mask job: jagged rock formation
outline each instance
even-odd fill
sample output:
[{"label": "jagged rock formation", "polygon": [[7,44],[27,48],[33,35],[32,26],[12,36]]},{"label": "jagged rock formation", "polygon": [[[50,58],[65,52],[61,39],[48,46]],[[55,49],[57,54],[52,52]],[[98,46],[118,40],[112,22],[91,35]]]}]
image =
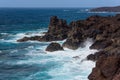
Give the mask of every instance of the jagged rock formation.
[{"label": "jagged rock formation", "polygon": [[90,74],[88,78],[90,79],[88,80],[120,80],[120,56],[118,57],[119,56],[115,56],[103,57],[102,55],[101,59],[100,57],[96,64],[96,66],[93,70],[91,74]]},{"label": "jagged rock formation", "polygon": [[[90,60],[97,61],[96,66],[93,70],[91,74],[88,76],[89,80],[120,80],[120,14],[119,14],[115,16],[102,17],[100,16],[92,16],[86,19],[87,20],[80,20],[71,22],[68,26],[65,20],[58,19],[56,16],[52,17],[51,18],[49,26],[49,30],[48,31],[45,35],[40,37],[41,36],[29,37],[31,38],[26,37],[22,39],[18,40],[20,42],[30,40],[47,41],[51,41],[67,39],[66,42],[64,42],[62,46],[65,47],[72,49],[76,49],[81,46],[85,46],[81,43],[84,41],[88,38],[92,38],[94,40],[94,44],[89,48],[93,49],[97,49],[100,51],[94,54],[92,54],[86,57],[88,58],[86,59]],[[55,49],[55,51],[61,49],[62,51],[62,47],[59,44],[54,45],[52,43],[53,47],[52,48],[50,44],[46,50],[50,51]],[[58,49],[56,49],[55,45],[57,45]],[[49,47],[50,45],[50,49]],[[48,50],[49,49],[51,50]]]},{"label": "jagged rock formation", "polygon": [[49,27],[48,32],[45,32],[47,33],[43,36],[39,36],[29,37],[25,37],[16,41],[21,42],[22,42],[30,40],[44,41],[47,41],[45,42],[49,41],[53,41],[62,40],[66,39],[68,35],[67,36],[69,29],[70,31],[70,28],[67,24],[66,20],[60,19],[57,18],[57,16],[53,16],[52,18],[51,16]]},{"label": "jagged rock formation", "polygon": [[120,6],[115,6],[117,7],[103,7],[91,9],[90,11],[95,12],[120,12]]}]

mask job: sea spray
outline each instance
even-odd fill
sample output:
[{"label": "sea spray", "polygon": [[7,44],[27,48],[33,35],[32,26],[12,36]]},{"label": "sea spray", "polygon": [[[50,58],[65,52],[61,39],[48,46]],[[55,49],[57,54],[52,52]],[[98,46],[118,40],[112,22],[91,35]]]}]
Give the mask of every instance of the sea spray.
[{"label": "sea spray", "polygon": [[[89,48],[93,42],[92,41],[91,39],[87,39],[84,43],[85,47],[80,48],[76,50],[72,50],[65,48],[65,51],[61,51],[49,52],[44,51],[47,46],[47,44],[45,48],[45,46],[40,48],[38,46],[37,50],[32,46],[33,47],[30,46],[26,49],[29,51],[28,54],[25,55],[29,57],[28,58],[27,60],[20,60],[15,64],[20,65],[47,65],[43,67],[48,67],[49,70],[45,73],[52,77],[52,78],[48,80],[88,80],[87,78],[90,73],[92,69],[95,65],[95,63],[91,61],[86,60],[87,55],[92,54],[98,51],[96,50],[90,50]],[[36,79],[38,78],[37,76],[38,76],[42,73],[40,72],[39,71],[34,74],[33,74],[26,78],[26,80],[33,79],[33,78]],[[38,77],[40,78],[38,79],[42,78],[43,77]],[[59,42],[62,43],[62,42],[63,41]]]},{"label": "sea spray", "polygon": [[53,79],[50,80],[61,80],[59,79],[64,80],[87,80],[87,78],[90,73],[92,69],[95,65],[95,63],[91,61],[86,60],[87,55],[92,54],[98,51],[96,50],[90,50],[89,48],[93,42],[92,41],[91,39],[87,39],[84,43],[85,47],[84,48],[80,48],[76,50],[73,50],[65,49],[65,51],[58,51],[54,52],[50,53],[52,52],[47,52],[48,55],[53,55],[54,57],[53,61],[54,60],[58,61],[56,62],[61,62],[61,66],[59,66],[48,72],[52,77],[53,75]]},{"label": "sea spray", "polygon": [[[117,13],[92,13],[88,11],[87,12],[84,8],[72,9],[63,9],[65,8],[57,9],[47,9],[43,8],[39,9],[11,9],[5,8],[7,9],[0,9],[0,21],[2,21],[0,27],[0,76],[0,80],[49,80],[87,80],[88,75],[91,71],[94,66],[94,62],[85,60],[85,58],[88,54],[96,52],[95,50],[90,50],[87,48],[80,48],[77,50],[72,51],[74,50],[65,49],[65,51],[59,51],[51,53],[44,51],[50,42],[46,43],[47,42],[41,42],[31,41],[20,43],[16,42],[17,40],[26,36],[28,36],[41,35],[41,32],[46,32],[48,29],[49,19],[52,15],[56,15],[63,19],[67,20],[68,24],[72,21],[80,20],[88,18],[89,16],[96,15],[106,16],[110,15],[114,15]],[[85,12],[81,12],[79,11],[84,10]],[[63,11],[65,10],[70,10],[68,11]],[[26,13],[30,12],[29,13],[29,14]],[[18,12],[20,11],[21,13]],[[78,56],[80,57],[75,57]]]}]

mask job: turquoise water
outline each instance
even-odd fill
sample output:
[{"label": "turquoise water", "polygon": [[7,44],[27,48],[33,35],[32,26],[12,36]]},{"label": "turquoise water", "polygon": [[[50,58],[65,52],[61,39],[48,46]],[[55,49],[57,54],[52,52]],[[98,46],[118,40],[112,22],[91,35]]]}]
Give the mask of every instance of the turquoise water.
[{"label": "turquoise water", "polygon": [[[87,77],[91,71],[94,66],[94,62],[88,61],[85,60],[85,58],[88,54],[96,52],[98,50],[90,50],[89,47],[92,43],[92,41],[87,39],[86,43],[85,41],[86,47],[73,51],[68,49],[65,49],[65,51],[58,51],[51,53],[45,51],[45,49],[50,42],[43,42],[31,41],[20,43],[16,42],[16,40],[22,38],[26,36],[43,35],[42,32],[46,32],[48,29],[49,19],[50,17],[55,15],[59,17],[59,18],[66,19],[68,23],[69,23],[74,20],[79,20],[79,19],[83,20],[92,15],[99,15],[103,16],[114,15],[117,13],[92,13],[87,10],[90,8],[61,8],[63,9],[57,8],[53,8],[47,9],[49,8],[45,8],[37,9],[39,8],[34,9],[12,8],[1,8],[0,11],[0,80],[87,80]],[[80,59],[76,59],[72,58],[75,56],[80,56]],[[59,43],[63,43],[65,41],[58,41]]]}]

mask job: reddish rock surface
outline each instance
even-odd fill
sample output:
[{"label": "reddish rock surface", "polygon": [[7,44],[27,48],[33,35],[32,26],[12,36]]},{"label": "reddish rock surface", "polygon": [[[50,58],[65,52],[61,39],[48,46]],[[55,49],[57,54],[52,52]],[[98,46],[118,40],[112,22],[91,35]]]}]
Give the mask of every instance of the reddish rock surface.
[{"label": "reddish rock surface", "polygon": [[91,74],[90,74],[88,78],[90,79],[88,80],[120,80],[119,76],[120,78],[120,70],[119,72],[120,68],[120,57],[116,56],[110,56],[108,57],[103,57],[99,58],[96,64],[96,66],[93,70]]}]

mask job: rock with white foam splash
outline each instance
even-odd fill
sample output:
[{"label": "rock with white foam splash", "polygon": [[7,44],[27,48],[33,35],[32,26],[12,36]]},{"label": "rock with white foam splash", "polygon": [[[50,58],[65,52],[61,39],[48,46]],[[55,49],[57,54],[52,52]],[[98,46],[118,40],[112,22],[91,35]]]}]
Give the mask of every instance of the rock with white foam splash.
[{"label": "rock with white foam splash", "polygon": [[60,44],[56,43],[51,43],[51,45],[50,43],[46,49],[46,51],[52,52],[55,51],[59,51],[64,50],[62,46]]}]

